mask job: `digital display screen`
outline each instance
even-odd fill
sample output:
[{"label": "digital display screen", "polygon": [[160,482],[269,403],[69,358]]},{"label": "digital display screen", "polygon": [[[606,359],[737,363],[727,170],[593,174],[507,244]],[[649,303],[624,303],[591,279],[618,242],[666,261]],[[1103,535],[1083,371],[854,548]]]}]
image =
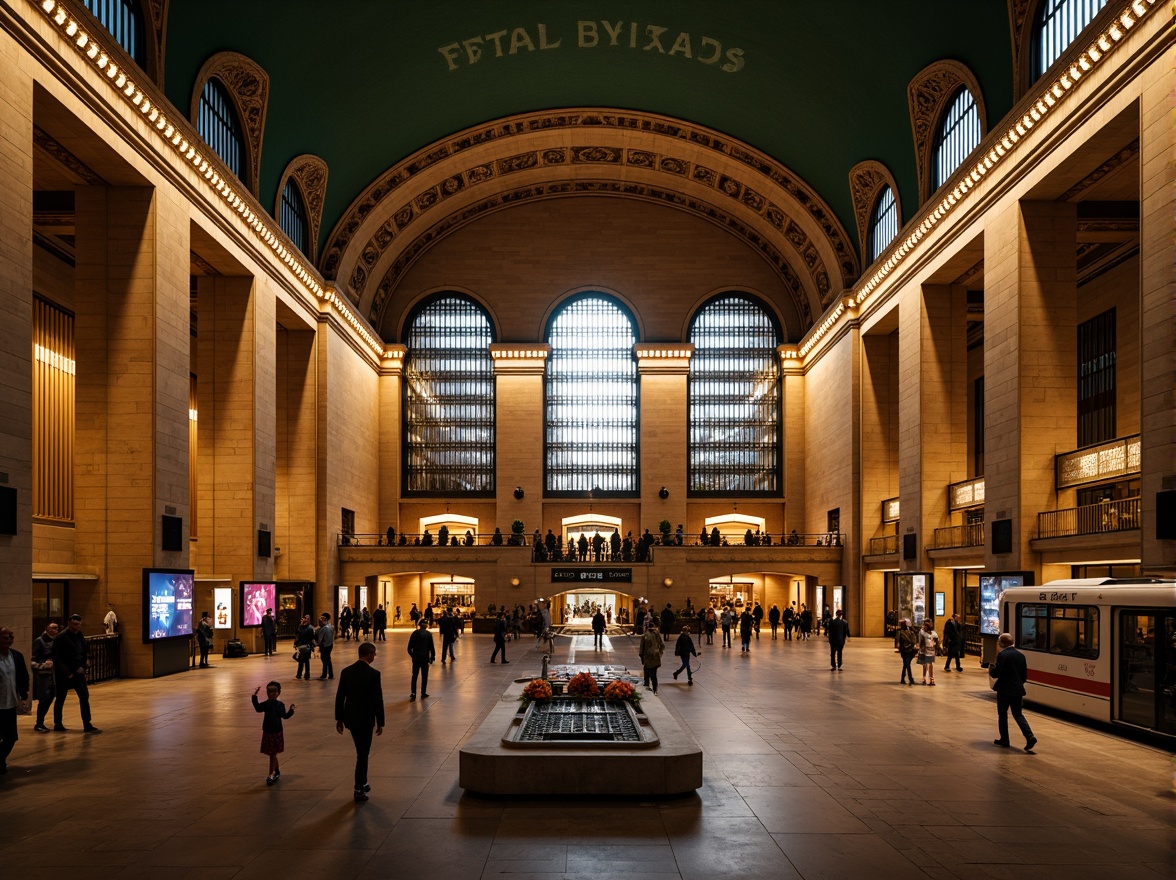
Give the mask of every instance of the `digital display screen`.
[{"label": "digital display screen", "polygon": [[250,627],[260,626],[266,610],[275,608],[276,598],[276,583],[264,583],[242,582],[240,586],[241,594],[241,626]]},{"label": "digital display screen", "polygon": [[190,637],[193,633],[193,570],[159,570],[145,569],[143,574],[145,603],[144,616],[144,641],[148,642],[171,638]]},{"label": "digital display screen", "polygon": [[233,624],[232,615],[233,593],[232,587],[214,588],[214,604],[213,627],[218,630],[231,629]]},{"label": "digital display screen", "polygon": [[999,596],[1003,589],[1000,576],[980,576],[980,614],[979,629],[982,634],[993,635],[1000,635],[999,602]]}]

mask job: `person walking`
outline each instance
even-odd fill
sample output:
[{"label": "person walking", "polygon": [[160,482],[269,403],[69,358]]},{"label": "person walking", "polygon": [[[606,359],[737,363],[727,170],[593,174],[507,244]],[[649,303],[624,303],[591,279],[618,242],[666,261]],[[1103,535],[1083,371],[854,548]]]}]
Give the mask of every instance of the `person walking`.
[{"label": "person walking", "polygon": [[301,679],[310,680],[311,674],[311,661],[316,641],[316,634],[311,622],[309,613],[302,616],[300,625],[296,631],[294,642],[294,657],[297,662],[296,680]]},{"label": "person walking", "polygon": [[49,622],[41,636],[34,640],[32,645],[33,697],[38,701],[36,720],[34,730],[38,732],[49,732],[44,721],[54,698],[54,679],[52,655],[52,645],[59,629],[57,623]]},{"label": "person walking", "polygon": [[500,609],[497,614],[494,624],[493,638],[494,648],[490,662],[495,663],[500,652],[502,656],[502,663],[505,664],[509,662],[506,658],[505,648],[508,628],[505,611]]},{"label": "person walking", "polygon": [[594,650],[603,650],[603,637],[606,626],[606,620],[603,611],[598,607],[592,618],[592,628],[594,636]]},{"label": "person walking", "polygon": [[1008,715],[1010,711],[1026,741],[1025,752],[1031,752],[1038,741],[1023,714],[1024,683],[1027,679],[1027,663],[1023,654],[1014,647],[1013,637],[1007,633],[1002,633],[998,640],[999,653],[989,671],[989,677],[995,681],[993,688],[997,694],[998,728],[999,737],[993,743],[999,747],[1009,747]]},{"label": "person walking", "polygon": [[91,714],[88,687],[86,678],[88,650],[82,631],[82,618],[78,613],[69,617],[66,629],[58,634],[53,643],[52,656],[55,677],[54,724],[53,731],[66,731],[63,721],[63,711],[66,695],[71,689],[77,694],[84,733],[98,734],[102,732],[91,723]]},{"label": "person walking", "polygon": [[276,622],[274,618],[272,608],[267,608],[261,620],[261,629],[263,637],[264,652],[265,656],[273,656],[276,652]]},{"label": "person walking", "polygon": [[338,626],[338,636],[345,640],[350,640],[351,636],[353,617],[352,608],[345,602],[339,612],[337,620]]},{"label": "person walking", "polygon": [[713,636],[718,626],[718,618],[713,607],[708,607],[706,611],[705,623],[706,641],[706,645],[713,645]]},{"label": "person walking", "polygon": [[732,646],[732,642],[731,631],[733,619],[733,614],[729,606],[724,605],[720,617],[720,621],[722,632],[722,646],[728,648]]},{"label": "person walking", "polygon": [[388,624],[388,616],[387,611],[381,603],[372,614],[373,638],[376,641],[386,641],[386,631]]},{"label": "person walking", "polygon": [[651,618],[642,637],[639,648],[639,654],[643,667],[645,686],[651,688],[655,694],[658,690],[658,669],[661,665],[665,644],[659,632],[657,621]]},{"label": "person walking", "polygon": [[368,764],[373,735],[381,736],[385,723],[384,706],[380,672],[372,667],[377,652],[374,643],[364,642],[358,647],[358,660],[342,670],[336,695],[334,713],[337,731],[341,736],[345,728],[351,733],[356,752],[353,799],[358,803],[366,802],[371,789],[367,779]]},{"label": "person walking", "polygon": [[363,605],[359,617],[359,627],[363,642],[368,640],[372,624],[372,617],[367,607]]},{"label": "person walking", "polygon": [[962,660],[965,645],[964,630],[958,613],[954,613],[944,626],[944,643],[947,659],[944,669],[945,672],[950,671],[951,661],[955,659],[957,672],[962,672]]},{"label": "person walking", "polygon": [[754,628],[754,618],[751,612],[745,607],[739,618],[739,625],[741,640],[741,653],[750,653],[750,645]]},{"label": "person walking", "polygon": [[777,633],[781,618],[781,612],[777,605],[773,604],[768,613],[768,619],[771,630],[773,640],[777,640]]},{"label": "person walking", "polygon": [[412,668],[410,700],[416,700],[418,676],[420,680],[422,699],[430,697],[427,690],[429,667],[435,660],[436,655],[434,641],[426,619],[422,619],[408,641],[407,652],[412,660]]},{"label": "person walking", "polygon": [[667,602],[665,608],[661,611],[659,625],[660,631],[666,634],[670,634],[674,627],[676,620],[676,616],[673,611],[672,607],[672,603]]},{"label": "person walking", "polygon": [[922,627],[918,634],[918,661],[922,668],[923,685],[935,686],[934,671],[937,660],[937,652],[939,644],[939,636],[934,629],[933,620],[929,617],[924,619]]},{"label": "person walking", "polygon": [[438,629],[442,639],[441,662],[445,666],[446,659],[455,660],[454,646],[457,636],[457,624],[451,608],[447,606],[438,621]]},{"label": "person walking", "polygon": [[911,668],[911,662],[918,653],[918,642],[917,635],[910,625],[909,619],[903,618],[899,624],[899,628],[896,634],[896,644],[903,664],[900,679],[900,684],[905,683],[913,687],[913,672]]},{"label": "person walking", "polygon": [[758,641],[764,615],[764,611],[760,603],[758,601],[754,603],[752,614],[754,625],[754,629],[755,639]]},{"label": "person walking", "polygon": [[17,719],[18,711],[18,704],[29,699],[30,682],[28,669],[23,655],[11,647],[14,640],[14,631],[7,627],[0,627],[0,775],[7,773],[7,760],[19,738]]},{"label": "person walking", "polygon": [[838,670],[842,669],[843,650],[849,635],[849,626],[844,617],[843,609],[838,609],[836,615],[829,623],[826,629],[826,633],[829,644],[831,668]]},{"label": "person walking", "polygon": [[331,659],[335,638],[334,630],[330,622],[331,616],[328,612],[323,612],[320,617],[320,625],[315,635],[316,641],[319,651],[322,669],[319,680],[326,680],[334,678],[333,664]]},{"label": "person walking", "polygon": [[693,685],[692,672],[690,662],[691,656],[698,656],[698,652],[691,637],[689,627],[683,626],[675,645],[674,655],[681,658],[681,666],[671,674],[676,681],[682,670],[686,671],[689,685]]},{"label": "person walking", "polygon": [[809,640],[812,630],[812,621],[813,615],[811,610],[806,605],[802,604],[800,612],[798,616],[800,636],[803,640]]},{"label": "person walking", "polygon": [[256,696],[262,687],[257,687],[250,698],[256,712],[264,713],[260,752],[269,756],[269,771],[265,781],[268,786],[274,785],[280,776],[278,755],[284,751],[284,739],[283,720],[291,718],[294,714],[295,704],[291,704],[288,709],[278,698],[281,692],[281,684],[276,681],[270,681],[266,686],[267,699],[260,703]]},{"label": "person walking", "polygon": [[196,628],[196,634],[197,642],[200,652],[199,668],[210,668],[208,657],[213,644],[213,639],[214,635],[210,618],[207,612],[204,612]]}]

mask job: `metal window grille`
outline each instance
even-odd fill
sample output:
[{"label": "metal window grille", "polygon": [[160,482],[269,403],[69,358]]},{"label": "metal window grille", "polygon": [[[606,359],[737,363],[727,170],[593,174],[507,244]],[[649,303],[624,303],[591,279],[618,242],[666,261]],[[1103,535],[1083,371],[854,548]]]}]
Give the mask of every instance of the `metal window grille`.
[{"label": "metal window grille", "polygon": [[305,204],[300,191],[293,179],[289,177],[283,189],[280,210],[279,224],[281,228],[300,250],[305,254],[309,252],[308,241],[308,226]]},{"label": "metal window grille", "polygon": [[69,523],[74,517],[74,480],[76,376],[75,362],[74,315],[39,297],[33,297],[33,441],[31,445],[33,478],[33,516]]},{"label": "metal window grille", "polygon": [[1083,447],[1115,439],[1116,435],[1116,326],[1115,309],[1113,308],[1078,326],[1078,398],[1077,402],[1078,422],[1078,447]]},{"label": "metal window grille", "polygon": [[974,98],[967,88],[960,87],[950,102],[939,127],[932,156],[932,192],[939,188],[964,161],[981,140],[981,132],[979,114]]},{"label": "metal window grille", "polygon": [[1106,0],[1044,0],[1038,8],[1031,44],[1031,77],[1033,81],[1038,80],[1066,50],[1106,4]]},{"label": "metal window grille", "polygon": [[84,5],[141,68],[145,67],[145,25],[141,9],[137,0],[83,0]]},{"label": "metal window grille", "polygon": [[633,319],[614,302],[601,295],[588,294],[570,301],[552,319],[548,339],[550,350],[546,380],[546,490],[550,493],[582,493],[598,489],[605,492],[632,493],[638,492],[638,390],[636,364],[633,353],[636,335]]},{"label": "metal window grille", "polygon": [[407,348],[404,388],[405,450],[404,487],[406,493],[432,494],[493,493],[495,486],[495,382],[489,346],[494,341],[490,319],[478,304],[458,294],[446,293],[427,301],[410,319],[404,341]]},{"label": "metal window grille", "polygon": [[241,129],[235,110],[223,86],[213,77],[205,83],[201,96],[197,120],[198,133],[237,177],[241,177],[244,147]]},{"label": "metal window grille", "polygon": [[889,186],[885,186],[879,195],[871,215],[868,237],[868,257],[871,262],[879,257],[898,233],[899,226],[897,206],[893,191]]},{"label": "metal window grille", "polygon": [[779,335],[773,320],[761,306],[746,297],[725,295],[702,307],[692,322],[689,341],[695,345],[688,382],[689,414],[688,488],[691,494],[716,493],[773,493],[779,490],[780,441],[779,370],[777,355]]}]

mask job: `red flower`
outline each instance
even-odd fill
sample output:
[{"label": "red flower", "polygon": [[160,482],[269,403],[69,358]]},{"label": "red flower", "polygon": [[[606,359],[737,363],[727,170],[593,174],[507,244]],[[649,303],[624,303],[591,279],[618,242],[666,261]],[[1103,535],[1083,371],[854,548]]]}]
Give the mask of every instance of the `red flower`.
[{"label": "red flower", "polygon": [[586,672],[581,672],[575,676],[568,682],[567,689],[567,693],[574,696],[593,697],[600,695],[600,690],[597,682],[593,676]]}]

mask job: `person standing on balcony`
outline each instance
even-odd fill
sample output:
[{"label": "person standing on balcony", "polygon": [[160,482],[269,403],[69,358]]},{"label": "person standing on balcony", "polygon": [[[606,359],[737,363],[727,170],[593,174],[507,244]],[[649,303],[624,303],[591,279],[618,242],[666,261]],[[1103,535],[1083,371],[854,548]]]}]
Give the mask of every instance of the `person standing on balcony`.
[{"label": "person standing on balcony", "polygon": [[65,731],[63,720],[63,709],[67,692],[72,690],[77,694],[84,732],[95,734],[102,732],[92,724],[88,688],[86,679],[88,648],[82,632],[82,618],[78,613],[69,617],[66,629],[54,639],[52,655],[55,676],[54,731]]},{"label": "person standing on balcony", "polygon": [[958,613],[954,613],[945,625],[944,638],[947,660],[944,671],[950,671],[951,661],[955,659],[957,672],[962,672],[962,666],[961,662],[964,652],[965,641],[964,636],[964,630]]}]

